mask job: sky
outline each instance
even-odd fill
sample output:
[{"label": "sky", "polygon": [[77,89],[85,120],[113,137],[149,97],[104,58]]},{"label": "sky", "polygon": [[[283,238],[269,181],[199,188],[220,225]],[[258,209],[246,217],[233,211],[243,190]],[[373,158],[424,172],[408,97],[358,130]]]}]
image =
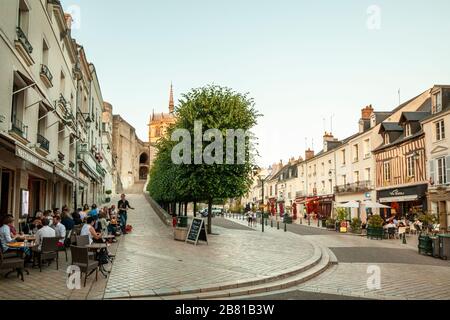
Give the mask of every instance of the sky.
[{"label": "sky", "polygon": [[277,1],[255,0],[238,1],[190,0],[155,1],[151,0],[62,0],[65,10],[73,14],[76,21],[71,35],[85,48],[88,60],[96,65],[104,100],[112,103],[115,114],[120,114],[135,127],[138,135],[144,141],[148,140],[147,125],[151,112],[168,112],[170,82],[173,82],[176,102],[183,92],[211,83],[230,87],[240,92],[248,92],[255,100],[257,110],[263,115],[254,131],[259,139],[259,164],[264,166],[293,157],[303,156],[306,146],[321,151],[323,132],[332,130],[335,137],[341,139],[356,133],[362,108],[370,104],[378,111],[390,111],[399,104],[421,93],[436,84],[450,84],[450,0],[421,1],[413,0],[368,1],[364,0],[281,0]]}]

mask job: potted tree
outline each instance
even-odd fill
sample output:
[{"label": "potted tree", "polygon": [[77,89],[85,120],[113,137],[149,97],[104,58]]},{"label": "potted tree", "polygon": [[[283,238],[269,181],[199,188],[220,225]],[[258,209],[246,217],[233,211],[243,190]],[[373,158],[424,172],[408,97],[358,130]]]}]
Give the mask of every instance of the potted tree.
[{"label": "potted tree", "polygon": [[332,231],[336,230],[335,229],[336,224],[336,220],[332,218],[330,218],[326,220],[326,226],[327,230]]},{"label": "potted tree", "polygon": [[[348,212],[346,208],[337,208],[336,211],[337,216],[336,231],[339,232],[343,232],[345,233],[347,231],[342,231],[343,229],[341,231],[341,226],[343,228],[347,228],[348,214]],[[345,226],[345,227],[342,226],[346,225]]]},{"label": "potted tree", "polygon": [[367,233],[367,237],[370,239],[378,239],[382,240],[384,232],[383,227],[383,219],[378,215],[373,215],[369,218],[368,222]]},{"label": "potted tree", "polygon": [[361,234],[361,226],[362,222],[359,218],[355,217],[356,218],[353,218],[350,224],[351,230],[351,232],[357,234]]},{"label": "potted tree", "polygon": [[422,223],[422,230],[419,237],[418,242],[419,240],[418,246],[419,254],[433,255],[432,254],[433,252],[433,248],[432,239],[430,236],[430,232],[433,228],[433,225],[436,221],[436,217],[432,215],[429,215],[425,213],[423,213],[418,216],[418,220]]}]

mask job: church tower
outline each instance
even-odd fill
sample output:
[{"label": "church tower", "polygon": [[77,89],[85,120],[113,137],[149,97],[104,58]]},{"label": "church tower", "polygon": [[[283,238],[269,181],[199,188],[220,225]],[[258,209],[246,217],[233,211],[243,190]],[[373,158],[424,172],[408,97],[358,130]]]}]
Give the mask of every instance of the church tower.
[{"label": "church tower", "polygon": [[175,111],[174,95],[173,91],[173,87],[172,82],[170,86],[169,107],[169,113],[162,112],[160,113],[153,111],[150,117],[149,126],[149,141],[152,146],[159,141],[158,140],[166,133],[168,127],[176,121],[174,113]]},{"label": "church tower", "polygon": [[173,87],[172,82],[170,88],[170,92],[169,109],[169,113],[172,114],[174,113],[174,102],[173,91]]}]

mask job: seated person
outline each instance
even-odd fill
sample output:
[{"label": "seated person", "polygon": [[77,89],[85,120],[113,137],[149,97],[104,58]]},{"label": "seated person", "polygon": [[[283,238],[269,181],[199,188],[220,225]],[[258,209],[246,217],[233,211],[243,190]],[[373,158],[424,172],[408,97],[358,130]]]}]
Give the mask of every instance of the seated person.
[{"label": "seated person", "polygon": [[98,217],[99,213],[99,211],[96,204],[93,204],[90,211],[89,210],[88,217]]},{"label": "seated person", "polygon": [[58,245],[59,247],[63,247],[66,234],[66,230],[65,226],[61,223],[61,218],[58,214],[57,216],[55,216],[53,221],[54,221],[53,229],[55,230],[56,237],[60,238]]},{"label": "seated person", "polygon": [[78,226],[83,224],[83,218],[81,216],[82,209],[77,209],[72,215],[72,220],[73,218],[74,225]]},{"label": "seated person", "polygon": [[82,236],[88,236],[89,238],[89,244],[92,244],[96,239],[96,242],[101,242],[102,238],[101,234],[96,232],[94,225],[97,221],[92,217],[88,217],[86,223],[84,224],[80,234]]},{"label": "seated person", "polygon": [[11,243],[16,242],[16,237],[11,234],[11,230],[10,227],[13,226],[14,219],[9,216],[5,216],[0,224],[1,224],[0,231],[0,235],[1,249],[3,253],[4,253],[9,250],[9,248],[7,244]]},{"label": "seated person", "polygon": [[63,211],[61,218],[61,222],[67,230],[72,230],[75,224],[74,220],[73,220],[68,211]]},{"label": "seated person", "polygon": [[43,219],[42,222],[42,227],[37,231],[35,236],[36,238],[35,243],[36,247],[32,249],[36,250],[41,251],[42,248],[43,238],[51,237],[50,238],[56,237],[56,233],[55,230],[50,227],[49,224],[50,223],[48,219]]}]

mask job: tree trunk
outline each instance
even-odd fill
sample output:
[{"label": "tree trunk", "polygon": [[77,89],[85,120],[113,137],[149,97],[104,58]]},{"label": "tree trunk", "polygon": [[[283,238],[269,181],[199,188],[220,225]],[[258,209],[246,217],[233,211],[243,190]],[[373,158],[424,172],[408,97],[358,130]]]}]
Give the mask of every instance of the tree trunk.
[{"label": "tree trunk", "polygon": [[186,201],[184,204],[184,213],[187,218],[188,215],[188,204]]},{"label": "tree trunk", "polygon": [[197,215],[197,203],[195,200],[193,204],[193,209],[194,217],[198,216]]},{"label": "tree trunk", "polygon": [[208,223],[207,232],[208,234],[212,234],[212,206],[213,202],[211,198],[208,202]]}]

